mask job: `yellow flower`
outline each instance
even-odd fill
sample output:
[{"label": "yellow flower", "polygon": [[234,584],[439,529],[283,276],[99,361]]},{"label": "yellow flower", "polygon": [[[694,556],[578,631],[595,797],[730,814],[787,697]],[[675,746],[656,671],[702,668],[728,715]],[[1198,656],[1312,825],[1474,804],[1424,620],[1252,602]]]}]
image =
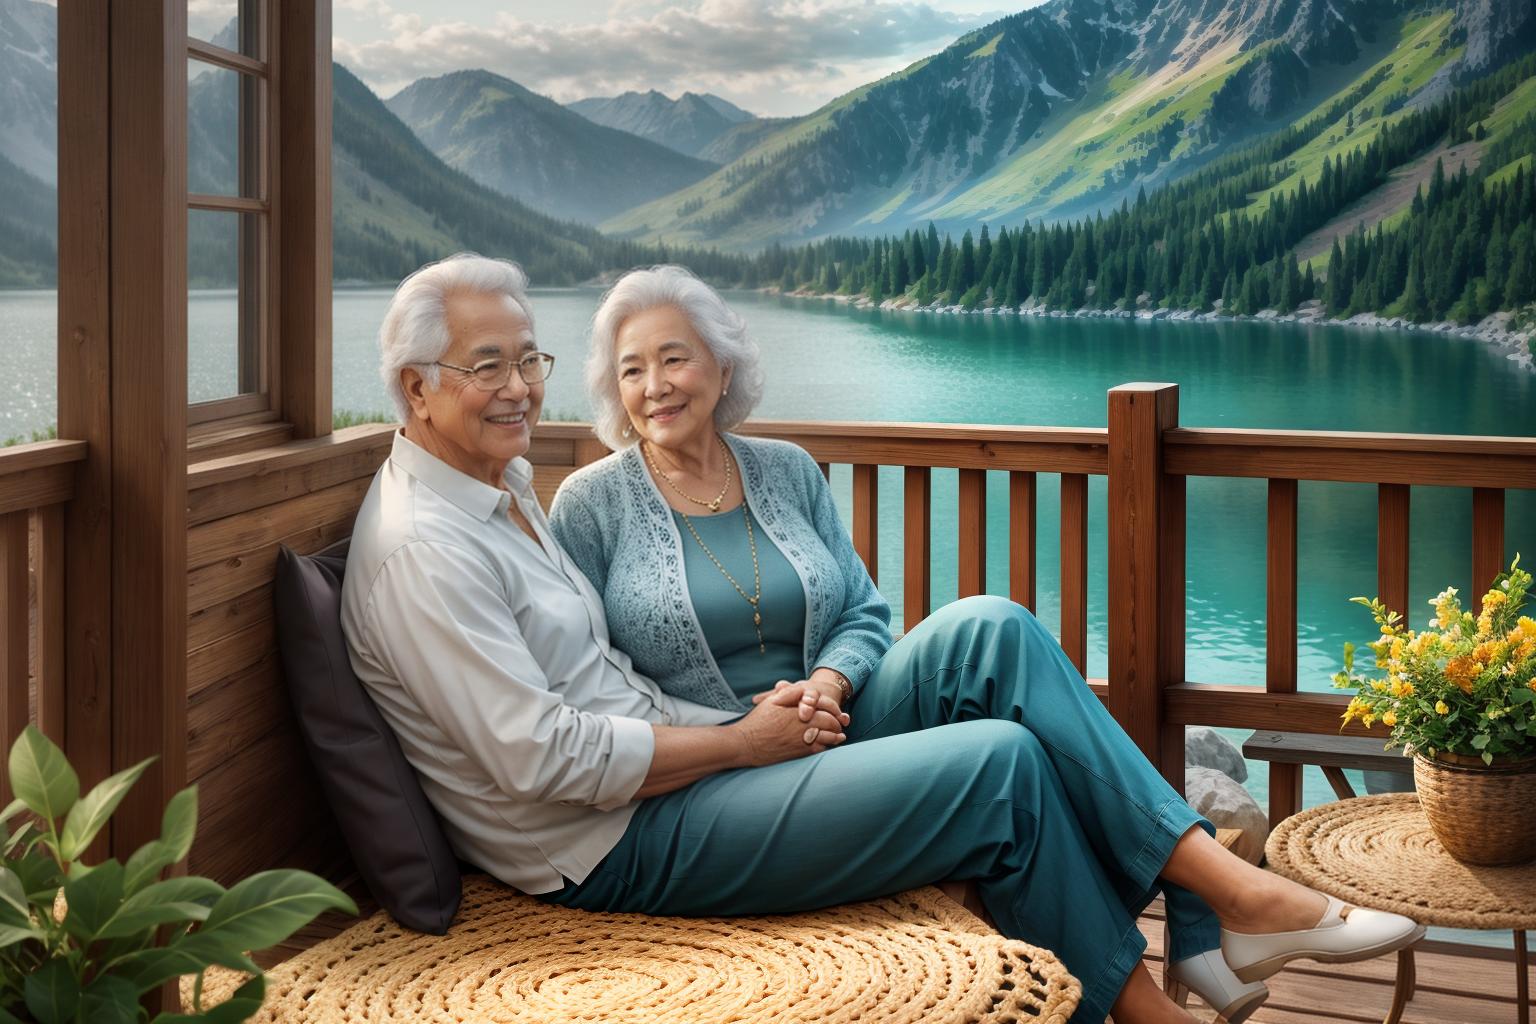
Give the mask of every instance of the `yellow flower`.
[{"label": "yellow flower", "polygon": [[1445,665],[1445,674],[1450,681],[1465,693],[1470,694],[1477,674],[1480,669],[1474,666],[1473,658],[1465,656],[1453,658]]},{"label": "yellow flower", "polygon": [[1438,714],[1443,715],[1447,714],[1450,710],[1447,704],[1442,700],[1437,700],[1435,706],[1435,710]]},{"label": "yellow flower", "polygon": [[1381,715],[1381,722],[1388,727],[1394,727],[1397,723],[1397,717],[1394,711],[1389,709]]},{"label": "yellow flower", "polygon": [[1384,693],[1388,690],[1388,685],[1385,681],[1379,680],[1371,681],[1371,686],[1374,691],[1378,693]]}]

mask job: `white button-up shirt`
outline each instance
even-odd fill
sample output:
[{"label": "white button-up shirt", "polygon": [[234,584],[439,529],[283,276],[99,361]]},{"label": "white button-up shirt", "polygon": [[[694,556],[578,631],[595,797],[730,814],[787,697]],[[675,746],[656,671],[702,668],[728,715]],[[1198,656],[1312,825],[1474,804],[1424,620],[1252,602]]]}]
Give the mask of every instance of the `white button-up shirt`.
[{"label": "white button-up shirt", "polygon": [[[397,433],[390,458],[379,470],[357,516],[344,583],[341,617],[354,669],[396,734],[459,855],[528,894],[558,890],[567,878],[581,883],[622,836],[637,805],[632,799],[648,772],[654,752],[653,724],[716,725],[736,715],[667,697],[610,644],[601,599],[553,538],[531,486],[531,466],[520,458],[507,467],[504,491],[459,472]],[[539,539],[527,536],[506,513],[514,500]]]}]

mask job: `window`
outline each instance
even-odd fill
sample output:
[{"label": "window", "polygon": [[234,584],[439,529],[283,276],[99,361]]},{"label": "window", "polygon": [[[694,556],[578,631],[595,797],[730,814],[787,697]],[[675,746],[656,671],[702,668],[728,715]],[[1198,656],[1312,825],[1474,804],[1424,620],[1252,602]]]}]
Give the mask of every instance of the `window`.
[{"label": "window", "polygon": [[247,414],[273,413],[276,408],[275,281],[273,225],[275,196],[273,108],[272,0],[190,0],[188,7],[187,71],[188,235],[188,376],[189,425]]}]

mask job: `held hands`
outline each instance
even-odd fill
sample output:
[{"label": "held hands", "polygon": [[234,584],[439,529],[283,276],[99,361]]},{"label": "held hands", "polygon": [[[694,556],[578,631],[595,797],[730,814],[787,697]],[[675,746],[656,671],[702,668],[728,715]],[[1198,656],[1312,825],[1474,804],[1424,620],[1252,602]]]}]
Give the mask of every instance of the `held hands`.
[{"label": "held hands", "polygon": [[821,692],[819,688],[803,681],[794,683],[780,681],[773,690],[753,695],[754,709],[735,724],[741,732],[751,765],[761,766],[825,751],[842,743],[845,738],[844,731],[851,718],[842,712],[834,699]]}]

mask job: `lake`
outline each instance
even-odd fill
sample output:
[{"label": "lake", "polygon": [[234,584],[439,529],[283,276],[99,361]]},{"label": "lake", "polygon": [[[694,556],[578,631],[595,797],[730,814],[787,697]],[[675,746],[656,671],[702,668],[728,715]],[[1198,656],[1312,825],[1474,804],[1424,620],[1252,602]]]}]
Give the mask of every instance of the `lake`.
[{"label": "lake", "polygon": [[[1181,323],[947,315],[859,310],[826,301],[732,294],[763,350],[768,383],[760,415],[776,418],[1094,426],[1106,424],[1106,390],[1129,380],[1179,383],[1182,425],[1536,436],[1536,379],[1481,343],[1425,333],[1258,323]],[[1188,481],[1188,675],[1196,681],[1263,685],[1266,481],[1196,479]],[[1345,640],[1364,641],[1374,634],[1367,614],[1346,601],[1375,591],[1375,487],[1366,484],[1302,484],[1299,508],[1299,668],[1302,689],[1327,689]],[[0,398],[0,439],[46,425],[54,419],[54,295],[50,292],[0,292],[0,336],[12,377]],[[1412,500],[1412,618],[1429,615],[1424,601],[1448,584],[1470,590],[1470,495],[1458,489],[1415,488]],[[378,411],[388,407],[376,370],[375,335],[389,292],[345,289],[334,300],[334,403],[337,410]],[[585,330],[600,293],[578,289],[534,292],[537,335],[559,362],[547,388],[546,417],[585,418],[588,407],[580,387]],[[199,293],[190,301],[190,391],[195,397],[217,396],[233,384],[227,293]],[[1095,478],[1090,489],[1090,675],[1104,675],[1106,567],[1104,480]],[[1059,623],[1057,478],[1040,477],[1038,613],[1053,629]],[[902,565],[900,469],[883,469],[879,580],[900,621]],[[940,471],[934,478],[934,600],[944,602],[956,593],[954,554],[956,473]],[[994,472],[989,479],[988,589],[1006,594],[1006,478]],[[1536,494],[1514,493],[1507,511],[1508,549],[1536,559]],[[832,479],[846,514],[851,474],[839,466]],[[1308,776],[1308,803],[1329,797],[1319,772]],[[1264,765],[1256,765],[1248,787],[1264,802]]]}]

